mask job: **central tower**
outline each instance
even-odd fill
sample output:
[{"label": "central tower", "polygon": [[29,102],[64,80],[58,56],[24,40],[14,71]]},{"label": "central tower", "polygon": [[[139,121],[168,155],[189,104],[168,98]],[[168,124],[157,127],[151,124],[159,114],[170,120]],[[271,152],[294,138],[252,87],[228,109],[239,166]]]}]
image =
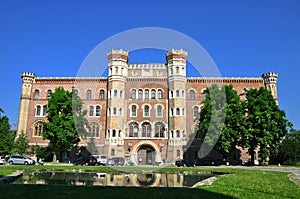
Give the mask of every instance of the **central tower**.
[{"label": "central tower", "polygon": [[169,97],[169,139],[167,155],[167,162],[174,162],[174,160],[183,158],[183,153],[184,151],[183,146],[186,145],[186,80],[186,66],[187,52],[183,50],[172,50],[167,52],[166,56],[167,62],[168,77]]},{"label": "central tower", "polygon": [[107,116],[107,128],[105,143],[105,151],[107,155],[111,157],[116,156],[124,156],[124,138],[125,134],[124,129],[124,115],[126,114],[125,105],[125,87],[128,71],[128,52],[121,49],[119,50],[112,50],[107,53],[108,59],[108,67],[109,71],[108,76],[108,84]]}]

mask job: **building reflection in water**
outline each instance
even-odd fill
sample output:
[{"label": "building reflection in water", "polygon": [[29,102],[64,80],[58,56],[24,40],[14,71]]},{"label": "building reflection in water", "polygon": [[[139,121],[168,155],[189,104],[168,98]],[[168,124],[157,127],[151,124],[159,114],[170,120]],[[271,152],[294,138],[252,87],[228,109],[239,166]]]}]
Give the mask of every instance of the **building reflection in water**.
[{"label": "building reflection in water", "polygon": [[74,172],[28,172],[14,182],[14,184],[52,184],[56,185],[85,186],[130,186],[153,187],[191,187],[196,183],[212,176],[211,173],[200,174],[194,173],[124,173],[102,172],[94,173]]}]

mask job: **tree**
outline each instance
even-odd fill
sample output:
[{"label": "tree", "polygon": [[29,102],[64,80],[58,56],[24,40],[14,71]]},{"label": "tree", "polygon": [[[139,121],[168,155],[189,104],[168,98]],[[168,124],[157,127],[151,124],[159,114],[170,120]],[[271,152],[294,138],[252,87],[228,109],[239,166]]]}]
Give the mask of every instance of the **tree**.
[{"label": "tree", "polygon": [[48,100],[47,117],[48,121],[43,123],[45,131],[43,134],[43,139],[47,139],[50,140],[50,146],[54,155],[53,161],[55,162],[56,154],[60,154],[65,151],[71,151],[74,146],[77,146],[80,140],[80,137],[85,138],[86,136],[86,129],[88,126],[88,121],[84,117],[86,114],[86,110],[82,111],[82,101],[75,92],[70,92],[65,90],[61,87],[58,87]]},{"label": "tree", "polygon": [[26,154],[28,153],[29,145],[29,141],[26,135],[22,132],[16,140],[14,144],[14,151],[18,154]]},{"label": "tree", "polygon": [[89,152],[89,153],[94,155],[98,154],[98,151],[95,144],[95,140],[94,137],[91,137],[89,141],[90,142],[88,142],[86,147]]},{"label": "tree", "polygon": [[[241,140],[242,134],[246,132],[245,125],[244,127],[245,119],[244,117],[245,113],[241,100],[237,93],[233,88],[232,85],[219,87],[216,85],[214,85],[206,90],[206,99],[204,100],[204,104],[200,112],[198,133],[198,137],[204,139],[203,143],[211,146],[215,143],[214,149],[218,151],[222,154],[224,159],[228,159],[230,155],[233,155],[235,151],[237,146]],[[214,113],[215,117],[212,117],[212,113]],[[218,130],[220,133],[216,133]]]},{"label": "tree", "polygon": [[0,108],[0,154],[5,156],[12,153],[14,143],[15,135],[15,131],[10,130],[10,126],[8,117],[6,116],[1,116],[1,113],[4,113],[3,109]]},{"label": "tree", "polygon": [[270,155],[270,151],[278,146],[280,142],[287,132],[287,125],[288,121],[285,117],[285,112],[279,109],[270,91],[262,87],[263,88],[257,89],[251,89],[247,91],[247,99],[245,103],[246,115],[246,128],[248,129],[248,133],[243,137],[244,144],[248,149],[250,155],[252,164],[254,164],[254,160],[255,150],[259,147],[261,158],[263,163],[265,162],[267,163]]}]

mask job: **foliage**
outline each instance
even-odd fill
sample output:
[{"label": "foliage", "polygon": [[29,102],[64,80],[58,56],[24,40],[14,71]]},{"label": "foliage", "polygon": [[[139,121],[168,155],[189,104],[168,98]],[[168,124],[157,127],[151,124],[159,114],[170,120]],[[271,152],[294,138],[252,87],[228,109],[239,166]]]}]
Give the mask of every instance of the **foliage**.
[{"label": "foliage", "polygon": [[91,137],[88,143],[87,144],[86,148],[89,152],[89,153],[94,155],[98,154],[98,151],[95,144],[95,140],[94,137]]},{"label": "foliage", "polygon": [[[200,113],[200,121],[198,131],[199,129],[198,137],[202,138],[206,137],[203,144],[213,145],[214,144],[213,140],[217,140],[216,144],[214,149],[222,153],[224,158],[228,159],[228,155],[233,154],[235,151],[236,147],[241,139],[242,134],[246,132],[244,125],[245,119],[244,117],[245,113],[240,98],[236,92],[231,85],[227,86],[222,86],[220,89],[216,84],[204,91],[206,92],[206,98],[203,103],[204,103]],[[217,133],[217,131],[220,131],[219,138]],[[212,117],[213,112],[215,116]]]},{"label": "foliage", "polygon": [[258,89],[251,89],[247,91],[247,99],[245,103],[246,115],[246,128],[248,129],[248,133],[243,137],[244,144],[248,149],[250,155],[252,163],[254,163],[254,150],[258,147],[260,147],[260,151],[262,162],[267,162],[270,155],[270,151],[278,146],[280,142],[287,132],[287,126],[288,122],[285,116],[285,112],[279,109],[270,91],[264,88]]},{"label": "foliage", "polygon": [[10,126],[8,117],[6,116],[1,116],[1,113],[5,113],[4,112],[0,107],[0,155],[6,156],[12,153],[14,143],[15,135],[16,132],[12,130],[10,130]]},{"label": "foliage", "polygon": [[15,153],[20,154],[26,154],[28,153],[29,145],[29,141],[26,135],[22,132],[17,138],[14,144],[14,149]]},{"label": "foliage", "polygon": [[43,139],[47,139],[51,141],[50,142],[51,149],[54,154],[60,154],[65,151],[72,151],[73,146],[77,146],[80,140],[80,137],[85,138],[87,133],[85,129],[87,128],[88,124],[87,120],[84,118],[86,111],[82,111],[82,101],[75,92],[70,92],[65,90],[61,87],[58,87],[48,100],[47,117],[48,121],[43,123],[45,131],[43,134]]}]

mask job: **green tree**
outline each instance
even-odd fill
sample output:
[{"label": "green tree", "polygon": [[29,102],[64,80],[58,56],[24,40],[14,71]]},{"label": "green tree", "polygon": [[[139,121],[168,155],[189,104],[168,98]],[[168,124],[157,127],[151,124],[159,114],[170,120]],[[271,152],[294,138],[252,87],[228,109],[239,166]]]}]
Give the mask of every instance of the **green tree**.
[{"label": "green tree", "polygon": [[267,163],[270,155],[270,151],[278,146],[287,132],[287,121],[285,117],[285,112],[279,109],[270,91],[262,87],[263,88],[257,89],[251,89],[247,91],[247,99],[245,103],[246,115],[246,127],[248,132],[243,138],[244,144],[248,149],[251,159],[252,164],[254,164],[254,159],[255,151],[259,146],[262,163]]},{"label": "green tree", "polygon": [[74,146],[77,146],[79,141],[80,141],[80,137],[85,138],[86,136],[86,129],[88,126],[88,121],[84,117],[86,114],[86,110],[82,110],[82,101],[75,92],[70,92],[65,90],[61,87],[58,87],[48,100],[47,117],[48,121],[43,123],[45,131],[42,138],[50,140],[50,144],[53,154],[53,162],[56,158],[56,155],[60,155],[63,151],[71,151]]},{"label": "green tree", "polygon": [[10,129],[9,118],[6,116],[2,116],[1,113],[4,113],[3,109],[0,108],[0,154],[4,156],[5,156],[12,153],[14,143],[15,135],[15,131],[11,130]]},{"label": "green tree", "polygon": [[88,142],[86,147],[90,154],[94,155],[98,154],[98,151],[95,144],[95,140],[94,137],[92,137],[88,140],[90,141]]},{"label": "green tree", "polygon": [[[199,119],[200,121],[198,130],[198,137],[204,139],[204,144],[211,145],[215,144],[214,149],[218,151],[223,154],[223,158],[227,159],[235,153],[236,146],[240,144],[242,134],[246,132],[245,125],[244,127],[245,119],[244,117],[245,113],[241,100],[237,93],[233,88],[232,85],[219,87],[216,84],[204,91],[206,92],[206,99],[204,100],[204,104],[201,110]],[[212,113],[214,113],[215,117],[212,117]],[[219,134],[215,133],[217,131],[221,132]]]},{"label": "green tree", "polygon": [[14,151],[18,154],[26,154],[28,153],[29,145],[29,141],[26,135],[22,132],[16,140],[14,144]]}]

